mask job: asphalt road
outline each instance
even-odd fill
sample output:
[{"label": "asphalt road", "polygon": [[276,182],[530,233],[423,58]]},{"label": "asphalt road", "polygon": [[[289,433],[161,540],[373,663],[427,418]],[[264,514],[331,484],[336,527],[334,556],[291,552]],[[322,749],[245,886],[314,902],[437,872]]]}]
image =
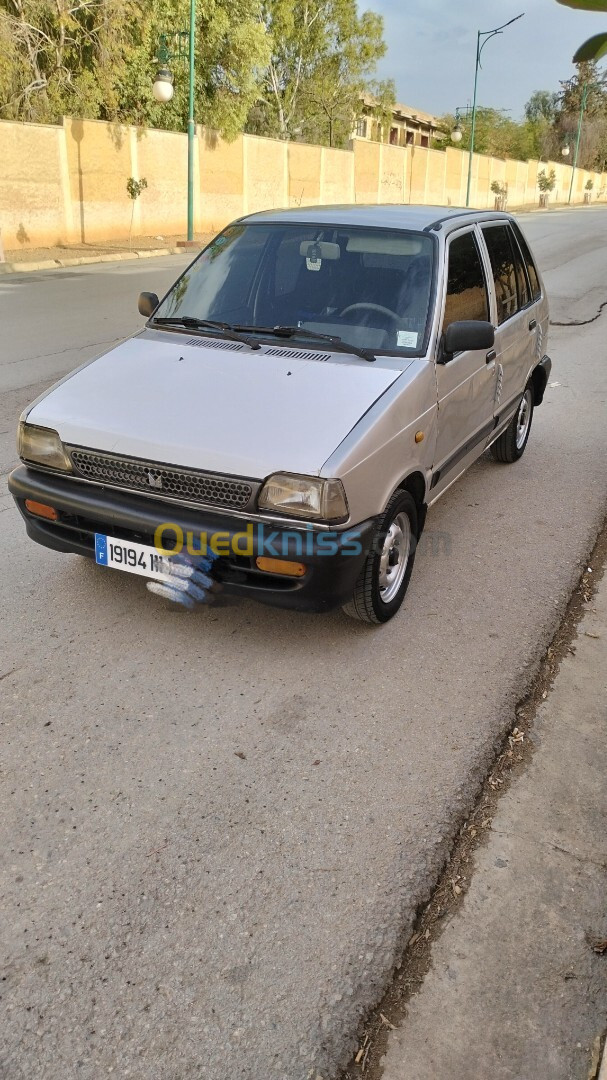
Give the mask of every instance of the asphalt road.
[{"label": "asphalt road", "polygon": [[[147,1080],[305,1080],[317,1074],[326,1079],[349,1052],[359,1016],[379,996],[420,903],[429,895],[447,850],[559,617],[606,511],[607,477],[605,314],[590,325],[554,329],[549,347],[555,366],[544,406],[536,412],[530,444],[520,464],[501,467],[485,457],[433,508],[404,609],[390,625],[374,630],[335,615],[305,616],[232,600],[190,615],[167,608],[140,581],[31,544],[6,492],[6,473],[15,461],[14,430],[19,411],[54,379],[140,325],[135,302],[140,288],[162,291],[184,261],[175,257],[148,263],[105,265],[0,278],[1,372],[0,604],[2,741],[1,904],[6,922],[0,1072],[10,1080],[95,1080],[109,1074]],[[586,320],[607,300],[607,210],[595,208],[524,217],[523,222],[545,272],[555,321]]]}]

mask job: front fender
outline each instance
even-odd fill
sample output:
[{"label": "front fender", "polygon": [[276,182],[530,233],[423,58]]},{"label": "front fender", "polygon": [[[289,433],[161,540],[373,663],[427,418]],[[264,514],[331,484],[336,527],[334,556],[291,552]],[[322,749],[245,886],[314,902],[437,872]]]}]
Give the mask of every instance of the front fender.
[{"label": "front fender", "polygon": [[434,458],[437,438],[437,414],[436,385],[433,362],[417,359],[357,424],[323,466],[321,475],[340,478],[345,486],[352,523],[381,514],[393,493],[408,476],[418,472],[424,479],[423,502],[426,498]]}]

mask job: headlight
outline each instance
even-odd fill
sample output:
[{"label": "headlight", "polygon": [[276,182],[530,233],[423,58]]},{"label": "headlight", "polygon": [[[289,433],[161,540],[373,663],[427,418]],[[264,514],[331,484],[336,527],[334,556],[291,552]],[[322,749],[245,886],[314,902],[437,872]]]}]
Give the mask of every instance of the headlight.
[{"label": "headlight", "polygon": [[348,519],[348,507],[344,489],[341,481],[334,479],[327,480],[318,478],[277,473],[268,479],[261,490],[258,501],[259,508],[279,512],[284,515],[322,521],[342,522]]},{"label": "headlight", "polygon": [[71,471],[72,467],[59,436],[55,430],[28,424],[22,421],[19,425],[18,434],[18,454],[22,461],[43,465],[49,468],[65,471]]}]

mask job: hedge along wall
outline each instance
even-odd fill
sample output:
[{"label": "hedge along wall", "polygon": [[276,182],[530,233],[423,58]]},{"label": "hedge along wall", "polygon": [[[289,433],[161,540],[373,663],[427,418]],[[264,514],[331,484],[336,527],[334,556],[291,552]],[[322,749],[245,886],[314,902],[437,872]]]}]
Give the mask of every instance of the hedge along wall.
[{"label": "hedge along wall", "polygon": [[[60,126],[0,122],[0,228],[5,249],[124,239],[129,235],[132,205],[125,188],[128,177],[147,178],[148,186],[134,205],[133,236],[182,234],[186,223],[187,141],[185,134],[121,126],[66,117]],[[195,144],[195,231],[212,233],[240,215],[262,209],[324,203],[423,203],[449,206],[465,204],[469,155],[451,146],[442,151],[416,147],[398,147],[355,139],[347,151],[244,135],[229,144],[214,133],[198,127]],[[567,200],[572,167],[561,163],[521,162],[474,155],[471,204],[481,209],[495,206],[492,181],[507,185],[510,207],[538,205],[537,173],[542,168],[555,170],[557,181],[551,202]],[[591,200],[606,198],[607,175],[577,170],[573,200],[583,202],[587,179],[595,181]]]}]

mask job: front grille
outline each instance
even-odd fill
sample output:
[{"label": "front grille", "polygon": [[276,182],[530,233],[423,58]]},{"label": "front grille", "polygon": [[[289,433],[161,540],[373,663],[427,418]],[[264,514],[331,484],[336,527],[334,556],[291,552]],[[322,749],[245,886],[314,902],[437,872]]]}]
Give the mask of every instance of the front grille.
[{"label": "front grille", "polygon": [[249,505],[253,494],[253,485],[245,480],[188,470],[166,465],[76,448],[68,448],[75,474],[87,480],[107,484],[191,503],[198,503],[232,509],[244,510]]}]

